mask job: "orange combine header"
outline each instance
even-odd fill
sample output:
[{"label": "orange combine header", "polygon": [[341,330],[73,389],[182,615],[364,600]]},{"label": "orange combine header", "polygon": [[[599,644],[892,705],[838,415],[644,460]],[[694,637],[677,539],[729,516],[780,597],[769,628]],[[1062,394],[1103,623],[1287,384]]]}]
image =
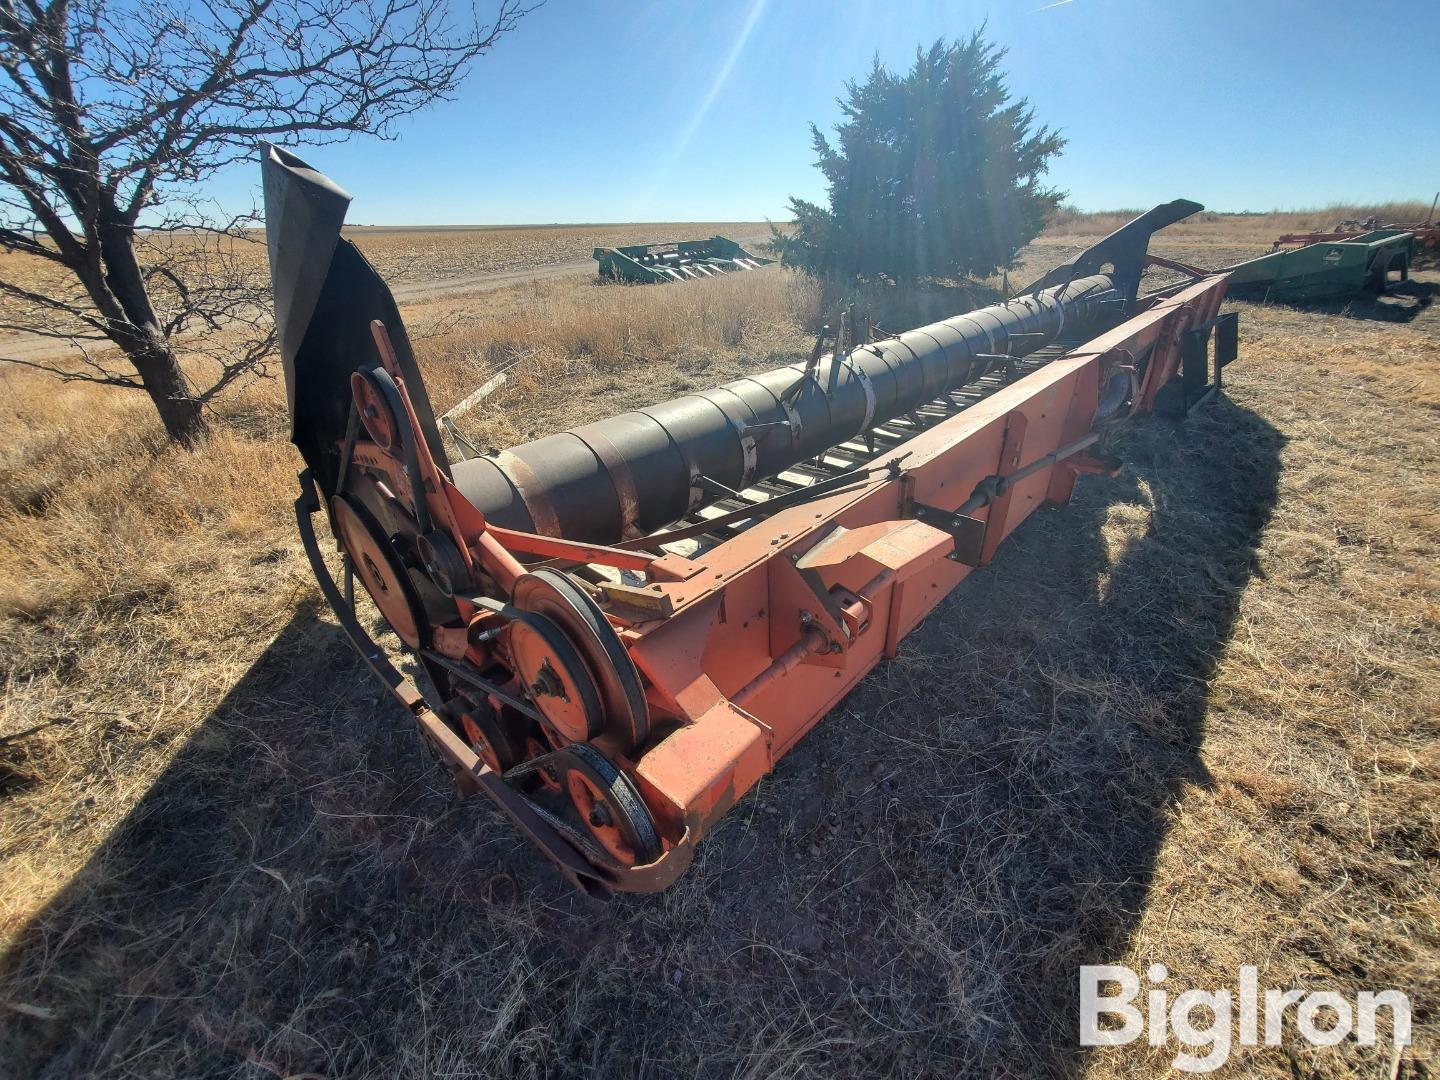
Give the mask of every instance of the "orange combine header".
[{"label": "orange combine header", "polygon": [[[321,588],[358,651],[408,710],[463,792],[484,791],[575,884],[593,895],[664,889],[686,869],[704,833],[968,575],[991,560],[1006,537],[1039,507],[1067,502],[1079,474],[1117,470],[1104,445],[1129,418],[1157,410],[1183,413],[1219,388],[1221,367],[1236,355],[1236,316],[1219,314],[1227,276],[1206,275],[1142,296],[1138,293],[1151,233],[1201,208],[1182,199],[1153,209],[1037,282],[1015,299],[883,340],[819,345],[808,360],[483,457],[450,462],[391,293],[340,230],[349,196],[292,154],[266,147],[263,164],[272,277],[295,441],[305,460],[296,517]],[[424,676],[407,681],[361,626],[354,607],[356,578]],[[339,546],[343,585],[333,579],[312,524],[322,510]]]}]

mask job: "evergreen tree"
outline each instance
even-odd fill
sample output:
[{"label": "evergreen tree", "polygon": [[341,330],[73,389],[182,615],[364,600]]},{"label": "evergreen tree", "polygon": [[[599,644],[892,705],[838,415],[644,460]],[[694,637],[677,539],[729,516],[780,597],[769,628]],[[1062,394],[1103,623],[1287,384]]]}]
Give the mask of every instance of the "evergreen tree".
[{"label": "evergreen tree", "polygon": [[876,61],[864,83],[848,82],[834,145],[812,124],[817,163],[828,181],[830,208],[792,197],[793,232],[787,236],[776,230],[774,240],[783,262],[814,274],[909,282],[927,278],[985,277],[1013,265],[1017,252],[1039,233],[1066,193],[1042,186],[1041,179],[1066,140],[1046,126],[1034,126],[1034,114],[1026,98],[1012,102],[1000,64],[1007,51],[985,40],[983,27],[961,42],[938,41],[928,50],[918,50],[913,68],[901,78]]}]

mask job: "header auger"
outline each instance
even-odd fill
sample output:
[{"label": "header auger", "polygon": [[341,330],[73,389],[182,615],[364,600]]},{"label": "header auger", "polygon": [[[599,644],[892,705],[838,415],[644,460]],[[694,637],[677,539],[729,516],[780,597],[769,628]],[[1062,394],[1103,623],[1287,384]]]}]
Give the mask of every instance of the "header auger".
[{"label": "header auger", "polygon": [[[1115,471],[1104,441],[1120,423],[1156,409],[1184,412],[1213,391],[1236,346],[1235,316],[1219,314],[1227,276],[1207,275],[1139,296],[1150,233],[1200,208],[1184,200],[1156,207],[1009,302],[838,351],[467,462],[447,460],[414,357],[388,288],[340,230],[349,196],[290,153],[267,147],[263,157],[270,255],[295,442],[305,459],[296,517],[321,588],[360,653],[409,711],[463,792],[485,791],[576,885],[593,895],[662,889],[683,873],[704,833],[971,571],[990,562],[1004,538],[1040,506],[1066,502],[1080,473]],[[424,693],[400,674],[355,618],[355,577],[424,673]],[[323,508],[342,555],[344,586],[332,579],[312,524]]]}]

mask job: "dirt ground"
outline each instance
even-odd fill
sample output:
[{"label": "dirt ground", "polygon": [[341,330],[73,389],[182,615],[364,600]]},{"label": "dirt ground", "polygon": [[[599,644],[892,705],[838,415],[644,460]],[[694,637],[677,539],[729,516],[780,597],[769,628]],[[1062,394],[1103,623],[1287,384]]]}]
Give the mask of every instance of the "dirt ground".
[{"label": "dirt ground", "polygon": [[[312,585],[289,514],[294,465],[277,387],[260,386],[224,404],[218,435],[194,455],[165,449],[142,407],[119,395],[9,375],[1,407],[14,435],[0,457],[0,1076],[129,1077],[975,1076],[1146,1077],[1169,1074],[1175,1049],[1077,1047],[1077,966],[1165,963],[1170,988],[1235,987],[1240,964],[1258,965],[1260,987],[1406,991],[1414,1002],[1412,1047],[1375,1046],[1310,1047],[1288,1023],[1279,1046],[1236,1049],[1219,1076],[1423,1078],[1440,1069],[1440,649],[1440,311],[1432,272],[1395,300],[1319,310],[1241,304],[1241,359],[1227,371],[1228,393],[1183,423],[1149,419],[1124,434],[1122,476],[1082,480],[1072,505],[1035,516],[729,814],[674,889],[602,905],[568,893],[510,825],[480,800],[457,804],[409,724],[347,646]],[[802,355],[821,307],[813,286],[770,270],[677,287],[618,289],[560,280],[406,306],[441,409],[507,365],[512,382],[469,424],[475,438],[509,442]],[[1271,229],[1261,220],[1251,236],[1176,234],[1157,253],[1207,263],[1254,251]],[[1080,229],[1041,238],[1026,257],[1039,270],[1089,242]]]}]

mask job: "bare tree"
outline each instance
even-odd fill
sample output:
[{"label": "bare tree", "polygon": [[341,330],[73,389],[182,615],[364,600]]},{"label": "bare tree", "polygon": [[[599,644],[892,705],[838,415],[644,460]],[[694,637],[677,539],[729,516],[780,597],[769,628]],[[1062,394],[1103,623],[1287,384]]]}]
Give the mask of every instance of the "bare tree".
[{"label": "bare tree", "polygon": [[[22,274],[0,266],[0,328],[74,343],[80,359],[61,365],[12,355],[0,360],[45,369],[61,377],[147,391],[172,439],[191,444],[205,432],[204,405],[221,389],[262,366],[274,345],[263,260],[247,251],[254,214],[222,218],[200,198],[198,184],[221,168],[255,154],[257,141],[327,143],[361,133],[390,137],[395,119],[453,93],[469,62],[487,50],[531,9],[521,0],[499,0],[490,22],[453,12],[443,0],[0,0],[0,249],[41,259]],[[178,361],[175,340],[184,334],[186,350],[208,360],[207,385],[196,386]],[[117,345],[122,358],[113,361],[96,350]]]}]

